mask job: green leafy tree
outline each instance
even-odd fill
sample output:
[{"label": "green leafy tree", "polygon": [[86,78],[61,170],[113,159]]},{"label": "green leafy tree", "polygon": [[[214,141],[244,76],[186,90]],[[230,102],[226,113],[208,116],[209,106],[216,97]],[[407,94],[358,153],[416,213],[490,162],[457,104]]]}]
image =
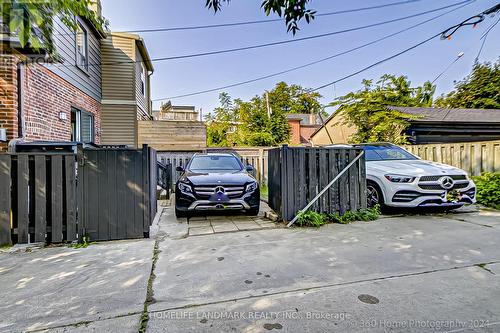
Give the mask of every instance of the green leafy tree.
[{"label": "green leafy tree", "polygon": [[383,141],[392,142],[398,144],[406,143],[407,139],[402,133],[404,129],[408,127],[408,120],[415,117],[395,110],[388,109],[389,106],[425,107],[432,105],[435,88],[430,82],[426,82],[422,86],[416,87],[411,87],[411,82],[404,76],[397,76],[385,74],[374,84],[372,80],[363,80],[363,89],[353,92],[341,97],[330,105],[338,106],[338,110],[344,118],[345,124],[352,126],[358,130],[351,139],[355,143],[364,142],[379,142]]},{"label": "green leafy tree", "polygon": [[205,118],[207,125],[207,146],[232,146],[228,137],[231,129],[235,124],[237,120],[235,110],[234,104],[229,94],[224,92],[219,95],[220,106],[214,109],[214,115],[208,114]]},{"label": "green leafy tree", "polygon": [[472,108],[495,109],[500,109],[500,61],[493,63],[476,64],[473,69],[472,73],[463,80],[457,83],[453,91],[436,99],[435,106],[439,107],[454,108]]},{"label": "green leafy tree", "polygon": [[85,17],[93,23],[97,28],[102,30],[107,26],[107,22],[92,9],[92,0],[42,0],[6,0],[0,2],[1,18],[9,33],[18,37],[22,47],[29,47],[35,50],[45,49],[50,55],[56,55],[53,37],[53,17],[58,16],[64,24],[74,31],[78,28],[75,20],[75,16]]},{"label": "green leafy tree", "polygon": [[287,114],[294,113],[316,114],[324,112],[319,100],[322,96],[316,92],[312,92],[298,85],[289,85],[284,82],[279,82],[271,91],[255,96],[249,102],[238,99],[233,100],[226,92],[220,95],[220,106],[214,109],[214,115],[210,114],[206,119],[208,124],[207,128],[208,144],[215,146],[232,146],[236,145],[255,146],[271,146],[286,143],[290,140],[290,127],[288,123]]},{"label": "green leafy tree", "polygon": [[[303,18],[308,23],[314,19],[315,11],[307,8],[310,1],[312,0],[261,0],[261,7],[268,16],[272,13],[276,14],[280,17],[284,17],[287,28],[287,31],[291,31],[294,35],[299,29],[298,24]],[[231,0],[206,0],[206,7],[212,9],[216,12],[221,11],[223,3],[229,3]]]},{"label": "green leafy tree", "polygon": [[293,84],[289,85],[284,82],[279,82],[269,93],[269,101],[273,110],[281,110],[286,113],[303,114],[318,114],[324,111],[319,101],[322,96],[317,92],[310,92],[306,89],[298,85]]}]

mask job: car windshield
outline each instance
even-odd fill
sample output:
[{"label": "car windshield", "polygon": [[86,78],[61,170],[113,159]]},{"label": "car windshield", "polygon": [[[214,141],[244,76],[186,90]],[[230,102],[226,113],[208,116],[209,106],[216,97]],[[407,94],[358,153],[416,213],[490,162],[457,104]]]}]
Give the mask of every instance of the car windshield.
[{"label": "car windshield", "polygon": [[242,171],[242,166],[240,162],[236,157],[232,156],[216,156],[207,155],[205,156],[194,156],[189,166],[189,170],[198,172],[223,171]]},{"label": "car windshield", "polygon": [[368,145],[366,146],[362,146],[365,152],[366,161],[371,161],[394,160],[415,160],[418,158],[399,147],[395,146],[384,146],[374,145],[372,146]]}]

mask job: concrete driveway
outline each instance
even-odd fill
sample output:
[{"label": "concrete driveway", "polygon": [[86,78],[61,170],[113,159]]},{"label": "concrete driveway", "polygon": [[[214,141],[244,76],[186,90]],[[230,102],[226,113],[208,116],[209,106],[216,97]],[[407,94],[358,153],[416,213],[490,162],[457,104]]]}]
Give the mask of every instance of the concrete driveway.
[{"label": "concrete driveway", "polygon": [[46,248],[30,252],[0,253],[0,285],[2,289],[0,332],[42,331],[47,332],[137,332],[141,326],[141,316],[148,314],[150,319],[142,324],[148,332],[357,332],[361,331],[390,332],[500,332],[500,213],[485,211],[478,213],[383,218],[373,222],[359,222],[349,225],[330,225],[317,229],[266,228],[189,236],[187,220],[175,220],[172,208],[165,208],[161,217],[156,240],[121,241],[96,244],[83,249],[61,248]]},{"label": "concrete driveway", "polygon": [[[148,332],[264,332],[275,330],[281,332],[346,332],[373,331],[422,332],[437,331],[500,332],[500,214],[496,212],[477,213],[383,218],[374,222],[359,222],[349,225],[330,225],[317,229],[277,229],[219,234],[174,239],[164,238],[159,244],[160,255],[155,267],[154,302],[148,306],[149,315]],[[167,209],[163,222],[166,227],[175,223]]]}]

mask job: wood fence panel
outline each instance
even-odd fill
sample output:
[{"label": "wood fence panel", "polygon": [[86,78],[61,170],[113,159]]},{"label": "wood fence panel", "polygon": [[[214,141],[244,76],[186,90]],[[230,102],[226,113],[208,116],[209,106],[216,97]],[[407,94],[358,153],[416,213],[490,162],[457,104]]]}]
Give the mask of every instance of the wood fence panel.
[{"label": "wood fence panel", "polygon": [[[325,188],[338,174],[344,168],[362,152],[358,149],[341,149],[294,147],[283,146],[269,151],[269,185],[270,205],[285,221],[289,221]],[[324,213],[343,213],[349,209],[356,210],[366,206],[366,178],[360,178],[365,176],[364,161],[362,157],[341,179],[341,183],[336,183],[309,209]],[[279,202],[272,196],[277,192],[282,196]],[[280,174],[274,171],[279,166]]]},{"label": "wood fence panel", "polygon": [[17,156],[17,228],[17,242],[23,244],[28,243],[29,225],[29,159],[28,155],[23,154]]},{"label": "wood fence panel", "polygon": [[46,155],[36,155],[35,158],[35,189],[34,187],[35,195],[35,242],[45,242],[46,228],[46,206],[47,208],[46,199]]},{"label": "wood fence panel", "polygon": [[77,212],[77,201],[76,174],[75,157],[72,155],[67,155],[64,162],[65,172],[65,185],[66,207],[66,241],[72,241],[77,240],[77,222],[76,218]]},{"label": "wood fence panel", "polygon": [[10,194],[11,186],[11,161],[10,156],[6,155],[0,155],[0,245],[11,245],[11,198]]},{"label": "wood fence panel", "polygon": [[52,156],[51,167],[51,227],[51,241],[55,243],[60,243],[63,239],[63,184],[62,161],[63,157],[60,155]]},{"label": "wood fence panel", "polygon": [[96,192],[97,202],[96,210],[97,218],[96,222],[97,238],[95,239],[104,240],[110,239],[110,231],[109,233],[110,226],[109,199],[112,195],[113,188],[108,188],[108,180],[115,177],[114,171],[107,168],[109,162],[107,158],[109,151],[106,150],[101,152],[95,151],[97,164],[96,169],[96,175],[97,186],[92,189],[95,194]]},{"label": "wood fence panel", "polygon": [[485,172],[500,172],[500,141],[486,141],[482,142],[459,143],[445,144],[414,145],[404,147],[409,151],[423,159],[438,162],[449,164],[456,167],[464,170],[473,176],[477,176]]}]

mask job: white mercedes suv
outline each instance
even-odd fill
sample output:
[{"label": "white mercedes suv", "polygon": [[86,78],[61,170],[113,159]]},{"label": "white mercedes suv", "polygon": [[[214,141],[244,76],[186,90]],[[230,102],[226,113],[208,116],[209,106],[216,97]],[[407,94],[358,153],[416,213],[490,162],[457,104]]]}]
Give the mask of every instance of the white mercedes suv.
[{"label": "white mercedes suv", "polygon": [[363,149],[365,153],[367,181],[367,198],[369,206],[377,205],[395,207],[444,207],[452,209],[461,207],[465,204],[471,204],[476,202],[476,188],[474,183],[463,170],[444,164],[422,160],[418,157],[395,145],[388,143],[375,143],[373,144],[365,144],[353,145],[354,147]]}]

